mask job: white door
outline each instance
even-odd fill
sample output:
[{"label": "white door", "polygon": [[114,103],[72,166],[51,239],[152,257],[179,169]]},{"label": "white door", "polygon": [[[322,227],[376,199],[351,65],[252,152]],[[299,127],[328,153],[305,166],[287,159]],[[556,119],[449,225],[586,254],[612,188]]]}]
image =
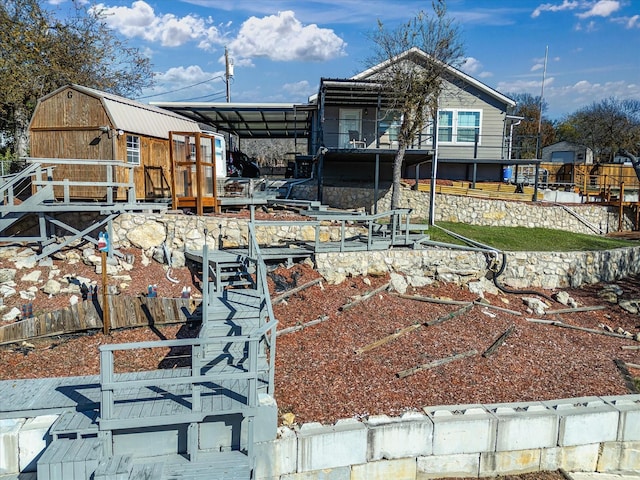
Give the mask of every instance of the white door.
[{"label": "white door", "polygon": [[[341,108],[339,112],[339,148],[353,148],[355,143],[350,143],[351,140],[361,141],[363,140],[362,131],[362,113],[361,109],[343,109]],[[355,136],[356,138],[351,138]]]}]

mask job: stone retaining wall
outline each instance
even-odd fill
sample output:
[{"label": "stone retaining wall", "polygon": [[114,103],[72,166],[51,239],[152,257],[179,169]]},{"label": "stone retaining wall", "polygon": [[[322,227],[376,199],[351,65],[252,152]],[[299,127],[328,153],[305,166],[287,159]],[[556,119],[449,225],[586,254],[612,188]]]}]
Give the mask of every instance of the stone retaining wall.
[{"label": "stone retaining wall", "polygon": [[[310,423],[295,428],[281,427],[277,439],[256,444],[256,478],[260,480],[369,480],[379,478],[402,480],[423,480],[442,477],[469,477],[505,475],[548,470],[615,472],[640,470],[640,395],[592,397],[537,402],[484,405],[458,405],[426,407],[420,412],[409,412],[400,417],[372,416],[362,420],[350,419],[340,420],[333,425]],[[50,441],[49,429],[58,415],[47,415],[38,417],[0,420],[0,475],[35,470],[35,460]]]},{"label": "stone retaining wall", "polygon": [[[337,283],[349,276],[400,273],[424,283],[424,279],[449,281],[463,284],[488,276],[489,259],[485,254],[471,251],[426,248],[421,250],[397,249],[382,251],[342,253],[317,253],[314,258],[317,270],[330,282]],[[171,214],[123,214],[113,221],[113,245],[117,247],[135,247],[144,249],[148,255],[163,260],[163,242],[168,247],[174,267],[181,266],[185,250],[201,250],[206,240],[210,248],[247,245],[247,220],[208,216],[203,217]],[[640,273],[640,247],[630,247],[605,251],[583,252],[516,252],[507,254],[507,265],[499,280],[512,288],[526,288],[531,287],[549,289],[575,287],[585,284],[613,281]],[[294,222],[290,225],[280,226],[270,225],[257,227],[257,233],[260,244],[275,245],[290,241],[314,241],[316,229],[301,222]],[[320,229],[320,241],[337,241],[340,237],[340,228],[323,225]],[[366,233],[355,227],[349,227],[346,235]]]},{"label": "stone retaining wall", "polygon": [[[591,234],[599,229],[606,233],[618,230],[619,208],[612,206],[606,206],[595,204],[577,204],[563,205],[545,202],[523,202],[502,200],[480,199],[475,197],[437,194],[435,212],[436,221],[447,221],[477,225],[502,226],[541,227]],[[372,187],[339,187],[323,186],[323,202],[333,207],[348,209],[355,208],[370,212],[374,211],[374,191]],[[413,214],[417,217],[427,219],[429,215],[430,195],[424,192],[414,191],[409,188],[401,188],[400,208],[413,208]],[[302,184],[293,188],[294,198],[316,199],[317,186],[310,184]],[[379,190],[378,212],[389,210],[391,202],[391,190],[387,187]],[[629,230],[634,227],[634,214],[627,208],[624,214],[623,228]]]}]

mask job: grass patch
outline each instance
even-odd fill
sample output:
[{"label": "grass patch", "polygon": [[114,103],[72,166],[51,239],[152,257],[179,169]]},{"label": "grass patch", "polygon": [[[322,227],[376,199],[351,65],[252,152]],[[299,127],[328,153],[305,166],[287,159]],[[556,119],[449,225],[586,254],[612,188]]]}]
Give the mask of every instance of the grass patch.
[{"label": "grass patch", "polygon": [[[503,251],[585,251],[606,250],[623,247],[638,246],[640,242],[603,237],[595,235],[572,233],[566,231],[542,228],[508,227],[480,226],[449,222],[437,222],[438,226],[465,237]],[[431,240],[448,243],[465,244],[436,227],[431,227],[429,233]]]}]

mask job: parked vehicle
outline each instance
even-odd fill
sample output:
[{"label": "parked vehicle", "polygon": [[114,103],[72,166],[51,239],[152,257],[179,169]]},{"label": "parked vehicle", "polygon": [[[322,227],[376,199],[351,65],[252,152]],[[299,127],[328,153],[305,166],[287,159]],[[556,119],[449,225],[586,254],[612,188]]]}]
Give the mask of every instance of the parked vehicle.
[{"label": "parked vehicle", "polygon": [[235,177],[256,178],[260,177],[260,168],[254,159],[250,158],[244,153],[240,151],[227,151],[227,175],[230,177]]}]

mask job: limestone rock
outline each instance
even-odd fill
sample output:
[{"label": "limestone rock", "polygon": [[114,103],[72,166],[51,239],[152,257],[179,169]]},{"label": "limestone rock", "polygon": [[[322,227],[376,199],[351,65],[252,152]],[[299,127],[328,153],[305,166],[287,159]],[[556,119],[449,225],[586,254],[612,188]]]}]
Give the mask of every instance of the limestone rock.
[{"label": "limestone rock", "polygon": [[52,279],[53,280],[48,280],[45,284],[43,288],[43,292],[49,295],[57,295],[59,294],[61,290],[61,286],[60,282],[57,281]]},{"label": "limestone rock", "polygon": [[166,239],[166,232],[163,224],[156,222],[148,222],[137,226],[127,232],[126,237],[129,242],[133,245],[144,250],[147,250],[161,245]]},{"label": "limestone rock", "polygon": [[31,301],[35,299],[36,297],[37,290],[36,288],[36,292],[28,290],[24,290],[19,292],[20,298],[24,300]]},{"label": "limestone rock", "polygon": [[16,294],[16,289],[11,286],[7,285],[0,285],[0,295],[4,298],[6,298]]},{"label": "limestone rock", "polygon": [[28,274],[24,275],[21,280],[24,282],[30,282],[35,283],[40,281],[40,276],[41,278],[42,272],[39,270],[34,270]]},{"label": "limestone rock", "polygon": [[2,316],[2,320],[5,322],[13,321],[17,319],[21,318],[21,312],[18,308],[14,307],[9,312]]},{"label": "limestone rock", "polygon": [[638,314],[640,311],[640,299],[626,299],[624,300],[620,300],[618,304],[621,308],[630,313],[634,314]]},{"label": "limestone rock", "polygon": [[404,276],[397,273],[391,273],[390,278],[390,285],[392,290],[396,291],[401,294],[405,294],[407,290],[408,286],[408,282]]},{"label": "limestone rock", "polygon": [[16,273],[16,269],[2,268],[0,270],[0,283],[6,283],[4,282],[14,281]]},{"label": "limestone rock", "polygon": [[22,257],[15,260],[15,265],[17,269],[31,269],[36,267],[36,263],[35,256],[31,256],[33,257]]},{"label": "limestone rock", "polygon": [[523,303],[529,307],[535,314],[540,315],[544,315],[547,308],[549,308],[547,304],[537,298],[531,297],[523,297],[522,299]]}]

